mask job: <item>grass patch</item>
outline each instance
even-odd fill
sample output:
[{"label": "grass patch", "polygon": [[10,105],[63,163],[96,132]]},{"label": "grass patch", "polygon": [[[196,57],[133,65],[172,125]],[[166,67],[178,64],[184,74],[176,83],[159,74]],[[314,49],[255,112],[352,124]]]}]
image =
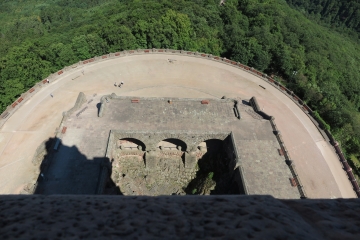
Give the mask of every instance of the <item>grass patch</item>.
[{"label": "grass patch", "polygon": [[353,173],[356,179],[358,184],[360,184],[360,162],[359,158],[358,158],[353,154],[351,155],[350,156],[350,161],[352,166],[351,166],[353,170]]},{"label": "grass patch", "polygon": [[350,159],[354,164],[356,166],[360,166],[360,161],[356,156],[352,154],[351,156],[350,154]]}]

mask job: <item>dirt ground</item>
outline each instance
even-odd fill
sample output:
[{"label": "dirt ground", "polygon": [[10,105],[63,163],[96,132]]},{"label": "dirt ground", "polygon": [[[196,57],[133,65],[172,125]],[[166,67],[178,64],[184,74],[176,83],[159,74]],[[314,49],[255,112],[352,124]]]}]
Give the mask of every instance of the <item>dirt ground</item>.
[{"label": "dirt ground", "polygon": [[[74,104],[79,92],[83,92],[87,95],[95,94],[102,95],[113,93],[125,96],[162,97],[213,98],[219,98],[223,96],[247,99],[256,96],[261,107],[267,113],[274,116],[292,158],[295,164],[307,194],[311,198],[351,198],[356,196],[348,179],[331,145],[326,142],[310,120],[289,98],[266,82],[242,70],[217,62],[203,59],[162,54],[156,55],[144,55],[128,56],[79,67],[69,72],[64,73],[62,77],[44,87],[14,113],[0,130],[0,194],[19,194],[25,184],[30,182],[35,176],[35,168],[31,162],[36,149],[42,141],[55,136],[55,132],[62,118],[62,112],[69,110]],[[122,88],[114,87],[114,82],[125,82]],[[177,60],[172,63],[167,62],[169,58]],[[83,69],[85,75],[80,74]],[[267,89],[260,88],[260,84]]]}]

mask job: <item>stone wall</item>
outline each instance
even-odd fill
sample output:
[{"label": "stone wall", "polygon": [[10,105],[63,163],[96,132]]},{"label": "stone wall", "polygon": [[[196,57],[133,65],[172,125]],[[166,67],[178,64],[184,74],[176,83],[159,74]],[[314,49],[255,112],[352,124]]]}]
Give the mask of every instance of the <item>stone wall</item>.
[{"label": "stone wall", "polygon": [[[170,195],[174,194],[179,195],[185,195],[184,189],[195,176],[197,170],[195,166],[191,168],[185,167],[183,160],[184,151],[176,150],[172,150],[158,151],[153,158],[147,155],[152,153],[145,152],[138,150],[118,150],[112,161],[112,170],[111,179],[119,189],[120,193],[124,195],[146,195],[150,196],[165,195]],[[144,158],[144,153],[147,156]]]},{"label": "stone wall", "polygon": [[31,196],[21,195],[15,196],[3,194],[0,198],[0,225],[1,239],[137,239],[268,239],[305,239],[309,240],[336,239],[359,239],[360,233],[360,203],[359,199],[315,200],[281,200],[268,196],[161,196],[157,197],[133,196],[129,197],[117,196],[53,195],[48,196],[40,195]]},{"label": "stone wall", "polygon": [[[98,62],[121,57],[127,57],[133,55],[146,54],[144,55],[156,54],[179,55],[200,58],[218,62],[241,69],[258,77],[276,88],[288,97],[308,116],[323,135],[325,140],[327,140],[326,135],[320,127],[321,125],[312,117],[313,113],[312,109],[290,90],[272,78],[261,72],[251,67],[241,64],[241,63],[224,58],[203,53],[182,50],[164,49],[138,49],[136,50],[127,50],[119,52],[106,54],[102,56],[97,56],[90,59],[84,60],[60,70],[57,72],[50,75],[45,79],[36,84],[30,89],[24,93],[0,115],[0,127],[2,127],[10,116],[25,102],[29,99],[41,88],[47,85],[46,79],[52,82],[58,80],[60,76],[74,70],[83,69],[84,65],[95,64]],[[358,197],[360,197],[360,190],[357,182],[353,180],[353,175],[351,171],[347,172],[350,180]],[[339,158],[345,169],[346,167],[346,160],[341,151],[338,151],[335,145],[336,141],[332,141],[334,148],[339,157]],[[99,117],[103,113],[100,110]],[[80,76],[80,75],[73,79],[73,80]],[[331,139],[335,139],[332,136]],[[345,159],[343,162],[342,159]]]},{"label": "stone wall", "polygon": [[249,104],[253,107],[254,111],[260,115],[265,119],[270,120],[271,118],[271,116],[261,110],[255,97],[252,97],[249,102],[251,103]]},{"label": "stone wall", "polygon": [[[231,132],[207,132],[181,131],[158,131],[154,132],[150,131],[129,131],[111,130],[111,135],[109,141],[108,148],[114,148],[115,146],[120,147],[116,144],[117,139],[132,138],[140,140],[146,147],[146,151],[154,151],[158,150],[157,144],[163,140],[168,139],[178,139],[186,143],[187,147],[187,151],[196,151],[198,145],[202,142],[206,140],[213,139],[218,139],[223,141]],[[107,157],[111,158],[111,155],[107,153]]]},{"label": "stone wall", "polygon": [[[201,132],[175,131],[129,131],[111,130],[109,137],[108,146],[106,152],[106,158],[111,160],[112,165],[103,167],[97,192],[98,194],[102,194],[110,172],[112,181],[120,187],[120,191],[127,195],[147,195],[170,194],[174,193],[179,194],[184,194],[179,186],[186,186],[196,175],[198,161],[203,157],[206,152],[202,147],[198,147],[199,144],[207,140],[216,139],[223,141],[223,147],[230,160],[229,169],[229,174],[237,184],[241,193],[245,192],[246,187],[241,168],[238,163],[238,156],[234,140],[232,134],[228,132],[220,132],[216,133],[210,132],[205,133]],[[186,145],[186,149],[177,146],[173,149],[159,147],[159,143],[167,139],[177,139],[183,141]],[[125,147],[124,139],[131,141],[131,147]]]},{"label": "stone wall", "polygon": [[233,134],[231,132],[226,139],[224,141],[224,149],[227,155],[230,160],[229,167],[229,172],[233,177],[233,179],[237,184],[240,190],[240,192],[245,193],[243,194],[248,195],[247,185],[245,180],[243,176],[244,176],[243,171],[241,164],[241,163],[237,150]]},{"label": "stone wall", "polygon": [[75,103],[74,107],[67,111],[63,113],[63,117],[64,115],[65,117],[66,118],[72,114],[76,111],[80,109],[83,104],[86,103],[87,100],[85,94],[82,92],[80,92]]},{"label": "stone wall", "polygon": [[297,173],[295,165],[291,159],[290,154],[287,149],[281,135],[281,132],[279,131],[275,122],[275,118],[271,116],[260,110],[259,105],[255,97],[250,98],[250,104],[251,104],[255,112],[256,112],[261,115],[266,119],[269,120],[273,129],[277,139],[281,148],[280,150],[285,157],[287,165],[288,165],[293,176],[294,180],[302,198],[307,198],[307,196],[300,179],[300,177]]}]

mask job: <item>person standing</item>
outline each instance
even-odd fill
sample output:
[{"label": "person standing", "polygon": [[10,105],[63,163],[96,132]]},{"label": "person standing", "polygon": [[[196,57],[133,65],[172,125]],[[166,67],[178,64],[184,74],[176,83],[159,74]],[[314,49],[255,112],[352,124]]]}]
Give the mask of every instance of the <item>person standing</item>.
[{"label": "person standing", "polygon": [[122,80],[121,83],[119,85],[120,89],[121,87],[124,83]]},{"label": "person standing", "polygon": [[115,87],[117,87],[116,81],[114,84]]},{"label": "person standing", "polygon": [[50,94],[50,95],[53,99],[53,94],[51,93]]}]

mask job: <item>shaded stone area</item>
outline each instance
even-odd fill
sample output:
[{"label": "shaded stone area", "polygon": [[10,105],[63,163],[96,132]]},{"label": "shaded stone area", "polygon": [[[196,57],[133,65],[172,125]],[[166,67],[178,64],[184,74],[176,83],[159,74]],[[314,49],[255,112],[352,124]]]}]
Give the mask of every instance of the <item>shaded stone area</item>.
[{"label": "shaded stone area", "polygon": [[[69,147],[67,146],[61,146],[61,151],[54,151],[51,147],[44,156],[39,167],[39,173],[37,184],[33,190],[33,193],[38,194],[95,194],[99,180],[99,176],[102,165],[110,163],[108,159],[104,157],[96,157],[92,159],[87,159],[85,155],[81,153],[76,146]],[[54,139],[55,142],[61,139]]]},{"label": "shaded stone area", "polygon": [[60,196],[46,196],[40,195],[30,196],[22,195],[14,196],[0,196],[0,230],[2,239],[116,239],[206,239],[213,238],[236,239],[336,239],[358,239],[360,232],[360,217],[358,213],[360,209],[360,201],[356,199],[316,200],[279,200],[269,196],[172,196],[150,197],[96,196]]},{"label": "shaded stone area", "polygon": [[245,194],[242,190],[244,186],[238,186],[233,176],[234,172],[230,170],[229,166],[231,161],[224,150],[227,146],[224,146],[224,142],[217,140],[207,141],[207,150],[201,158],[197,162],[198,172],[197,170],[196,176],[188,185],[185,190],[187,194],[208,195],[217,195],[240,194]]},{"label": "shaded stone area", "polygon": [[152,196],[161,195],[181,195],[185,194],[183,187],[187,186],[189,181],[195,176],[195,169],[189,169],[184,167],[183,159],[181,158],[182,152],[177,152],[174,151],[170,152],[162,152],[157,165],[157,168],[153,169],[145,168],[144,159],[128,155],[124,157],[120,157],[113,161],[111,178],[115,184],[119,186],[120,191],[125,195],[148,195]]}]

